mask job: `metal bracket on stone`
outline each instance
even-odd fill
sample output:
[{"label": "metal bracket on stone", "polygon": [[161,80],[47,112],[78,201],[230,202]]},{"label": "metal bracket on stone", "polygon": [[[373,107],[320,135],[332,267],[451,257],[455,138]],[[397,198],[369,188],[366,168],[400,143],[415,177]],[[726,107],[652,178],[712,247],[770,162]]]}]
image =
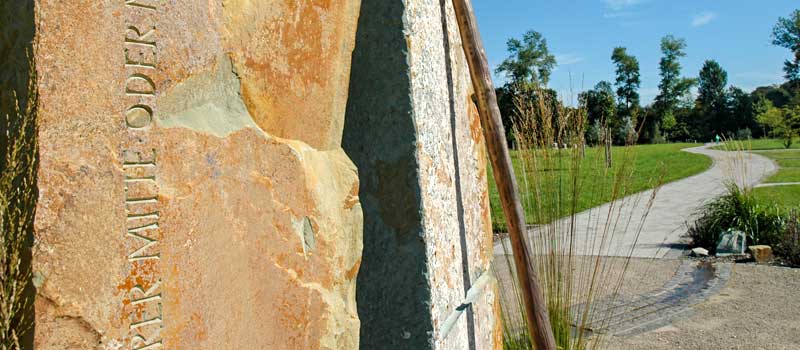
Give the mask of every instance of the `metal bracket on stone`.
[{"label": "metal bracket on stone", "polygon": [[448,316],[443,323],[440,335],[441,339],[446,338],[456,324],[461,315],[482,295],[485,288],[490,285],[495,279],[491,272],[491,268],[489,270],[481,275],[469,289],[466,294],[465,300],[452,312]]}]

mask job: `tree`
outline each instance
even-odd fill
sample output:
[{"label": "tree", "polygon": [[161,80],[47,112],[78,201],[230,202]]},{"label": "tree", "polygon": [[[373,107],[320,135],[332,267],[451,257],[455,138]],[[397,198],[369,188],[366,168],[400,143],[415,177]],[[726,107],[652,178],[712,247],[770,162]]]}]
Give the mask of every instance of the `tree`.
[{"label": "tree", "polygon": [[502,87],[496,90],[504,126],[509,134],[508,141],[513,143],[513,124],[520,116],[520,107],[525,107],[529,110],[532,105],[538,109],[537,118],[545,118],[558,131],[560,127],[558,123],[560,114],[563,109],[554,90],[546,88],[551,72],[556,65],[555,56],[549,53],[546,40],[541,33],[534,31],[527,31],[521,40],[513,38],[508,40],[507,45],[509,56],[497,67],[496,72],[505,74],[509,81]]},{"label": "tree", "polygon": [[743,139],[747,137],[741,137],[749,133],[751,137],[762,137],[763,133],[756,116],[760,113],[758,104],[751,94],[749,94],[737,87],[729,87],[727,95],[727,111],[730,128],[728,130],[736,133],[737,138]]},{"label": "tree", "polygon": [[796,10],[787,18],[780,17],[772,32],[773,44],[791,50],[794,56],[794,60],[786,60],[784,64],[784,69],[786,79],[792,81],[800,81],[800,9]]},{"label": "tree", "polygon": [[686,46],[685,40],[677,38],[671,35],[668,35],[661,39],[661,49],[663,56],[660,61],[659,66],[661,81],[659,84],[660,93],[655,100],[656,119],[651,121],[648,128],[653,137],[659,136],[656,131],[665,125],[675,125],[675,110],[682,97],[687,95],[690,89],[695,83],[694,79],[680,78],[681,68],[679,59],[686,56],[685,50]]},{"label": "tree", "polygon": [[639,95],[638,90],[640,86],[640,72],[638,59],[634,56],[628,54],[626,47],[617,47],[613,50],[611,58],[616,66],[616,79],[615,84],[617,88],[617,94],[620,104],[624,106],[626,112],[639,105]]},{"label": "tree", "polygon": [[800,83],[795,84],[788,82],[781,85],[764,86],[756,88],[753,92],[753,95],[760,98],[764,98],[772,102],[774,106],[780,108],[785,106],[791,104],[796,97],[800,95]]},{"label": "tree", "polygon": [[532,30],[527,32],[523,36],[522,41],[512,38],[507,41],[507,48],[510,56],[504,60],[496,70],[497,74],[504,73],[508,78],[510,83],[515,85],[532,84],[543,86],[547,85],[552,70],[556,65],[556,61],[555,56],[549,53],[546,40],[541,33]]},{"label": "tree", "polygon": [[587,113],[587,120],[591,125],[597,122],[604,123],[611,122],[615,118],[616,110],[614,93],[611,84],[606,81],[601,81],[592,89],[582,94],[582,100],[586,107]]},{"label": "tree", "polygon": [[699,74],[698,83],[699,85],[697,102],[703,109],[710,110],[721,110],[725,106],[726,98],[727,73],[715,60],[706,60]]},{"label": "tree", "polygon": [[513,149],[516,142],[513,128],[514,124],[514,118],[516,118],[518,114],[514,99],[515,93],[509,84],[504,85],[495,89],[499,108],[501,113],[501,120],[505,130],[508,147]]},{"label": "tree", "polygon": [[[596,144],[603,144],[605,151],[606,166],[610,168],[612,164],[611,148],[614,142],[615,133],[613,131],[619,129],[619,118],[616,117],[616,103],[614,93],[611,84],[606,81],[600,81],[594,88],[580,95],[580,99],[586,109],[586,120],[589,126],[586,130],[585,135],[585,139],[587,143]],[[617,142],[625,142],[624,136],[621,141],[617,140]]]},{"label": "tree", "polygon": [[788,107],[780,108],[773,106],[770,101],[766,101],[766,109],[758,117],[758,121],[762,124],[772,137],[777,137],[784,140],[784,146],[789,149],[792,146],[794,138],[800,133],[800,107]]},{"label": "tree", "polygon": [[509,147],[513,148],[516,142],[514,127],[521,117],[530,117],[531,113],[535,114],[540,127],[546,117],[548,122],[557,132],[561,129],[560,121],[564,108],[563,104],[559,101],[557,92],[552,89],[543,88],[537,85],[531,84],[514,84],[509,82],[503,86],[495,89],[497,97],[503,125],[504,126]]},{"label": "tree", "polygon": [[696,101],[696,111],[694,121],[698,130],[702,132],[704,138],[713,137],[718,134],[723,134],[730,129],[726,119],[729,115],[727,108],[728,107],[726,90],[727,80],[727,73],[715,60],[707,60],[704,64],[699,74],[698,83],[699,83],[698,94]]}]

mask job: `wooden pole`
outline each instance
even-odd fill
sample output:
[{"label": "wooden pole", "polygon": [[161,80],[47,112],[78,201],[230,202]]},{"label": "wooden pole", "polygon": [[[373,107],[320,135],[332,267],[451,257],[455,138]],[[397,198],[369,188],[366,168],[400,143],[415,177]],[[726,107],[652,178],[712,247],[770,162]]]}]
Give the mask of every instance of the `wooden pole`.
[{"label": "wooden pole", "polygon": [[527,320],[527,326],[537,350],[557,350],[542,289],[530,260],[530,255],[523,235],[526,230],[525,216],[521,203],[516,179],[512,165],[504,130],[490,71],[470,0],[453,0],[454,7],[462,41],[477,99],[477,105],[500,197],[507,222],[512,249]]}]

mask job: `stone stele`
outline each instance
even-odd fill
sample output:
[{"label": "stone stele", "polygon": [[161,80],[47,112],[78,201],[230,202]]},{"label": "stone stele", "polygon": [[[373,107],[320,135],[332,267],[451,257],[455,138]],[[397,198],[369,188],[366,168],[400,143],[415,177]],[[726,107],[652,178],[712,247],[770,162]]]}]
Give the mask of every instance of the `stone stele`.
[{"label": "stone stele", "polygon": [[[23,0],[14,27],[0,34],[13,39],[13,59],[0,63],[24,73],[28,59],[22,47],[35,41],[34,61],[40,98],[38,190],[32,256],[35,325],[30,341],[36,350],[281,349],[303,350],[408,349],[455,350],[503,348],[497,285],[491,274],[492,240],[484,140],[452,4],[444,0],[218,0],[196,1],[136,0]],[[2,74],[0,81],[23,87],[27,74]],[[0,107],[9,107],[9,96],[3,95]]]},{"label": "stone stele", "polygon": [[[363,261],[357,283],[357,300],[361,329],[361,348],[387,350],[433,350],[502,349],[502,328],[500,322],[497,287],[491,275],[493,253],[485,145],[480,119],[472,100],[472,86],[457,23],[451,1],[427,0],[388,1],[382,0],[362,0],[352,71],[344,135],[344,148],[357,165],[361,181],[360,194],[365,216]],[[475,300],[465,301],[466,294],[480,295]]]},{"label": "stone stele", "polygon": [[355,284],[362,248],[362,210],[359,203],[357,169],[340,147],[360,0],[234,0],[182,1],[142,0],[35,0],[36,62],[41,100],[39,118],[41,151],[33,255],[34,283],[36,287],[34,341],[36,350],[93,349],[358,349],[360,327],[355,302]]}]

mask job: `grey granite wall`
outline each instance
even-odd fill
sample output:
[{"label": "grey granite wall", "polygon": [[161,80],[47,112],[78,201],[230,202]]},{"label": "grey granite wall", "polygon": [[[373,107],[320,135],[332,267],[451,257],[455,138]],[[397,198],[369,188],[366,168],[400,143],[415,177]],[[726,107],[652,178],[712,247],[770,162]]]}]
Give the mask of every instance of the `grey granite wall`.
[{"label": "grey granite wall", "polygon": [[[489,283],[476,303],[466,306],[462,305],[467,292],[479,278],[489,276],[492,245],[486,174],[485,146],[477,112],[471,101],[471,83],[451,3],[445,0],[365,1],[362,6],[351,78],[349,102],[345,122],[344,149],[358,166],[361,185],[360,196],[364,210],[365,224],[363,261],[357,283],[357,299],[361,324],[361,346],[365,349],[493,349],[502,347],[495,283]],[[446,320],[460,308],[466,310],[446,333]]]},{"label": "grey granite wall", "polygon": [[399,0],[363,0],[358,27],[351,71],[350,91],[345,122],[343,148],[359,169],[360,187],[359,195],[364,212],[364,248],[361,267],[357,281],[357,302],[361,327],[361,349],[428,349],[432,326],[429,306],[430,290],[425,277],[428,271],[425,243],[423,236],[420,181],[416,156],[417,137],[412,111],[409,70],[403,17],[404,3]]}]

